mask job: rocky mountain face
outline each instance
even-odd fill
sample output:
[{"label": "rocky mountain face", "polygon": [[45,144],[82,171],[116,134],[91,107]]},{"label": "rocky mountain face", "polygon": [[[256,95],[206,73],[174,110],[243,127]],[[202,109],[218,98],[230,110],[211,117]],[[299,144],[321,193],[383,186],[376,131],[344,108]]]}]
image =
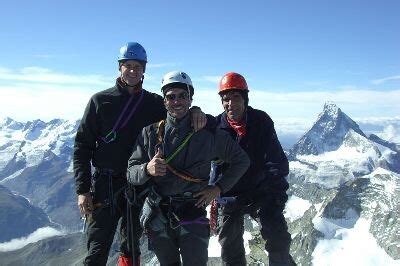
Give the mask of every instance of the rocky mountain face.
[{"label": "rocky mountain face", "polygon": [[12,240],[11,239],[25,236],[33,232],[37,229],[51,224],[47,216],[42,209],[35,207],[25,198],[21,196],[14,195],[11,191],[4,187],[0,185],[0,243]]},{"label": "rocky mountain face", "polygon": [[21,195],[28,198],[32,204],[42,209],[50,218],[55,223],[59,224],[62,228],[70,230],[75,230],[80,227],[79,215],[76,206],[76,196],[74,190],[74,184],[73,175],[71,169],[71,160],[73,145],[73,141],[78,124],[78,120],[73,122],[56,119],[46,123],[40,120],[24,123],[17,122],[9,118],[5,118],[0,124],[0,184]]},{"label": "rocky mountain face", "polygon": [[[290,161],[290,173],[287,178],[290,184],[289,199],[285,212],[292,238],[291,252],[298,265],[318,265],[339,264],[348,265],[339,259],[344,257],[343,252],[358,246],[369,245],[371,255],[376,265],[396,265],[400,257],[400,164],[399,143],[392,143],[375,136],[366,136],[357,124],[333,103],[327,103],[315,123],[292,148],[288,154]],[[71,229],[76,229],[80,227],[75,200],[73,177],[71,170],[71,159],[73,139],[78,123],[55,119],[47,124],[38,120],[24,124],[8,119],[0,123],[0,184],[29,198],[32,204],[42,209],[53,221]],[[72,265],[82,260],[84,252],[82,244],[82,233],[63,236],[58,236],[27,245],[21,250],[18,260],[10,259],[17,253],[9,252],[0,253],[0,259],[14,263],[34,261],[34,265],[42,264],[41,258],[46,258],[58,265]],[[263,250],[264,243],[259,234],[258,225],[248,217],[245,224],[246,230],[253,238],[247,242],[250,252],[247,257],[248,262],[261,265],[267,263],[267,255]],[[143,260],[151,266],[155,263],[151,253],[146,253]],[[210,258],[209,265],[220,265],[220,258]],[[363,265],[361,257],[357,263],[352,265]],[[115,259],[114,252],[109,261],[113,263]]]},{"label": "rocky mountain face", "polygon": [[[383,140],[375,136],[367,137],[360,129],[357,124],[333,104],[326,104],[323,111],[313,126],[290,151],[290,173],[288,177],[290,185],[289,195],[300,198],[308,203],[302,216],[290,220],[289,227],[294,237],[291,249],[293,254],[303,254],[295,258],[300,265],[317,265],[323,262],[324,258],[319,251],[323,248],[323,243],[330,243],[334,246],[345,245],[346,241],[350,241],[349,235],[356,234],[367,235],[371,242],[376,245],[375,249],[381,249],[385,252],[380,259],[383,265],[395,265],[386,261],[400,260],[400,220],[397,219],[400,206],[400,167],[399,152],[396,145]],[[339,255],[340,251],[334,250]],[[359,246],[363,245],[361,240]]]},{"label": "rocky mountain face", "polygon": [[303,136],[294,146],[291,151],[291,156],[300,155],[316,155],[331,151],[337,150],[342,143],[343,139],[349,131],[351,129],[360,135],[365,137],[364,133],[360,129],[356,122],[355,122],[338,108],[334,103],[326,103],[322,112],[310,130],[306,133]]}]

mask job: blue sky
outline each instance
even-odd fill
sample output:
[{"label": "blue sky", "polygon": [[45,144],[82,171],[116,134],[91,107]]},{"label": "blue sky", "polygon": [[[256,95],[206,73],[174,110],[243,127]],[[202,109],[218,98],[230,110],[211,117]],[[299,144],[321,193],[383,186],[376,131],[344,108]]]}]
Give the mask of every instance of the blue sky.
[{"label": "blue sky", "polygon": [[120,48],[126,41],[138,41],[147,49],[149,61],[145,83],[147,89],[158,92],[162,75],[173,70],[183,70],[192,77],[196,90],[194,104],[215,115],[222,110],[216,92],[218,78],[228,71],[235,71],[243,74],[247,79],[251,90],[249,104],[266,111],[275,119],[281,121],[313,121],[321,110],[325,101],[334,101],[352,117],[361,119],[400,118],[400,29],[400,1],[265,1],[88,1],[9,1],[2,3],[0,21],[1,46],[0,53],[0,90],[3,96],[0,102],[0,117],[8,116],[21,120],[40,118],[46,120],[56,117],[72,119],[79,118],[91,94],[111,86],[118,73],[116,59]]}]

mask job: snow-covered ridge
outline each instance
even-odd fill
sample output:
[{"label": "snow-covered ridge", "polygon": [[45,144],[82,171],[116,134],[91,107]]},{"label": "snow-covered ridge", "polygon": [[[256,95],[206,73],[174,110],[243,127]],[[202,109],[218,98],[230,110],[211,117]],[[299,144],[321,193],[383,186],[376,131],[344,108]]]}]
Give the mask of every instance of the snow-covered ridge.
[{"label": "snow-covered ridge", "polygon": [[[0,123],[0,172],[11,162],[27,167],[36,165],[45,159],[45,154],[51,152],[58,156],[64,156],[61,151],[65,147],[73,147],[73,141],[78,125],[78,121],[72,121],[57,119],[46,122],[40,120],[36,120],[23,123],[15,121],[10,118],[5,118]],[[15,169],[16,171],[21,169]]]},{"label": "snow-covered ridge", "polygon": [[307,174],[304,174],[307,182],[318,183],[328,188],[337,187],[351,180],[354,180],[357,176],[361,176],[369,174],[377,167],[383,164],[386,162],[382,155],[381,150],[384,152],[388,149],[379,145],[360,135],[352,130],[349,130],[345,136],[342,143],[337,150],[327,152],[317,155],[297,155],[297,161],[290,162],[291,171],[294,173],[303,173],[307,170]]}]

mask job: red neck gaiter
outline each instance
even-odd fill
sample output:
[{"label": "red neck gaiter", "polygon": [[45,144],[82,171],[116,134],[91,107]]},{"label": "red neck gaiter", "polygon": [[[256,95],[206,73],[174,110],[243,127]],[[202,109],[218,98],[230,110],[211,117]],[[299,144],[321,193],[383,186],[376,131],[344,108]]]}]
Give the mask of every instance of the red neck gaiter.
[{"label": "red neck gaiter", "polygon": [[240,122],[236,122],[232,120],[227,117],[227,120],[229,124],[235,131],[240,137],[242,137],[246,135],[246,124],[244,119]]}]

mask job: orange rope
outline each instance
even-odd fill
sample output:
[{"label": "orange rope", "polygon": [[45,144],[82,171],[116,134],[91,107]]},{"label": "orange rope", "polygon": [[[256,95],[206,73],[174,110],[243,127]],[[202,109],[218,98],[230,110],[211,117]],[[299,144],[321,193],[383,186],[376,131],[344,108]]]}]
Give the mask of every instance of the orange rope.
[{"label": "orange rope", "polygon": [[[169,170],[175,175],[187,181],[192,182],[199,183],[207,181],[205,180],[196,178],[184,173],[180,172],[172,167],[168,164],[166,164],[168,170]],[[163,141],[163,137],[165,124],[165,120],[162,120],[158,122],[157,135],[158,142],[160,145]]]},{"label": "orange rope", "polygon": [[206,180],[196,178],[186,174],[179,172],[175,169],[170,166],[171,165],[166,164],[167,169],[169,170],[175,175],[187,181],[197,183],[205,182]]}]

